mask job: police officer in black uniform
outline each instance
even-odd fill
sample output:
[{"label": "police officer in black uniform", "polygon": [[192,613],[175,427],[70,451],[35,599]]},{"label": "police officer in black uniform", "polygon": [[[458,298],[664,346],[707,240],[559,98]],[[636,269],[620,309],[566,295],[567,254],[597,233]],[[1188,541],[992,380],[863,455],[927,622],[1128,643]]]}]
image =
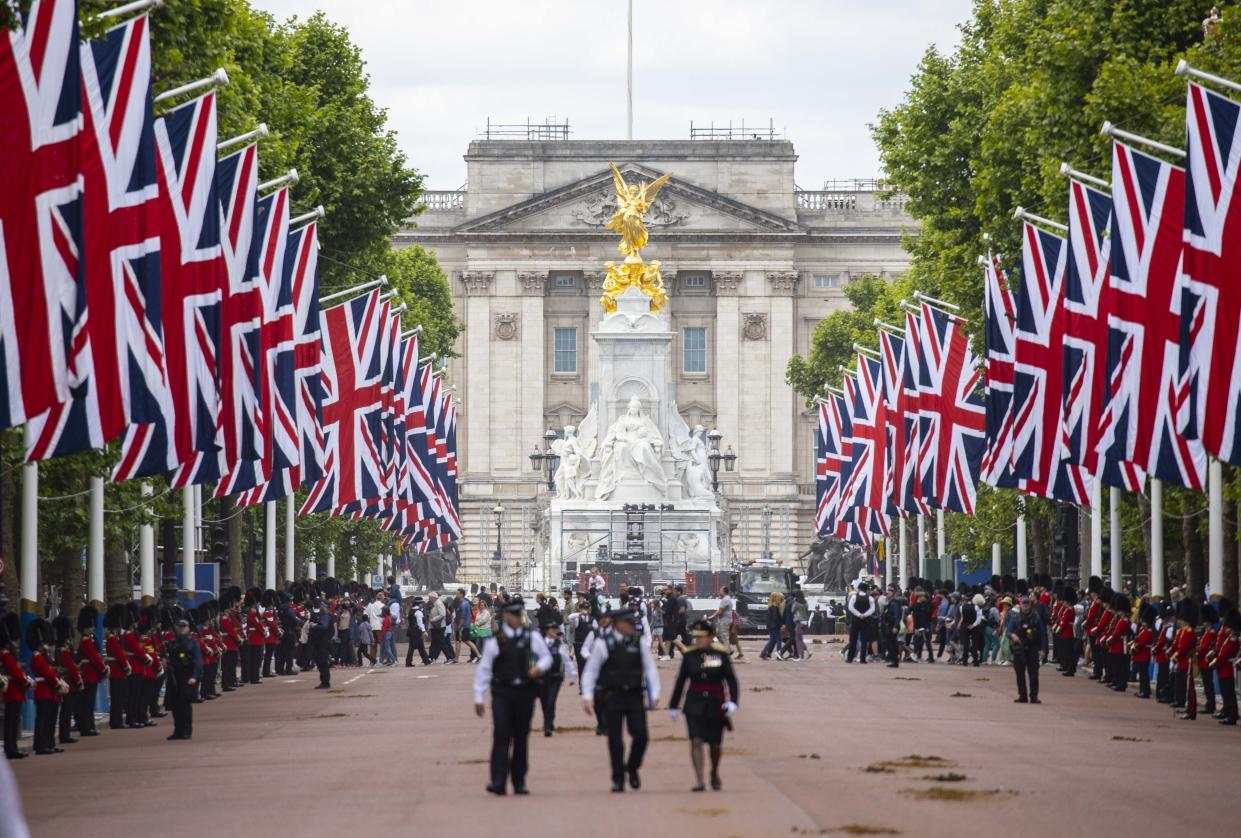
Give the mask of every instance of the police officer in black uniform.
[{"label": "police officer in black uniform", "polygon": [[[331,658],[330,649],[334,625],[332,609],[320,599],[316,598],[313,602],[309,617],[310,623],[308,638],[314,664],[318,670],[320,682],[315,689],[329,689],[331,685]],[[340,642],[348,642],[347,639]]]},{"label": "police officer in black uniform", "polygon": [[170,706],[174,719],[174,731],[168,740],[188,740],[192,738],[192,702],[203,675],[203,660],[197,640],[191,636],[189,621],[183,618],[175,621],[175,636],[167,649],[169,677],[165,685],[170,694]]},{"label": "police officer in black uniform", "polygon": [[679,713],[681,698],[685,694],[684,710],[690,739],[691,758],[697,782],[691,791],[702,792],[704,788],[703,744],[709,745],[711,764],[711,785],[713,790],[720,790],[719,764],[721,759],[723,731],[731,728],[731,717],[737,708],[739,691],[728,648],[715,643],[713,627],[709,622],[700,619],[692,627],[693,646],[683,652],[681,665],[669,704],[669,714],[674,723]]},{"label": "police officer in black uniform", "polygon": [[[1005,630],[1010,639],[1014,670],[1016,674],[1018,693],[1015,703],[1041,703],[1038,697],[1039,687],[1038,671],[1040,663],[1040,654],[1044,654],[1046,630],[1041,618],[1034,610],[1030,595],[1021,595],[1019,608],[1010,612]],[[1027,678],[1029,684],[1027,692]]]},{"label": "police officer in black uniform", "polygon": [[[596,691],[604,714],[612,773],[612,792],[623,792],[626,772],[632,789],[640,788],[639,771],[648,740],[646,710],[656,708],[660,694],[660,682],[649,643],[637,629],[642,616],[636,611],[626,608],[612,612],[612,626],[600,631],[594,640],[581,680],[584,711],[594,716]],[[627,726],[631,739],[630,758],[625,762],[622,725]]]},{"label": "police officer in black uniform", "polygon": [[490,761],[491,780],[485,790],[497,795],[506,795],[506,782],[511,775],[514,794],[528,794],[525,782],[528,765],[528,741],[535,697],[538,693],[538,681],[553,665],[552,657],[542,636],[524,625],[524,601],[517,595],[503,609],[503,623],[484,647],[474,680],[475,713],[481,718],[485,713],[484,699],[486,690],[490,685],[492,700],[493,740]]},{"label": "police officer in black uniform", "polygon": [[560,635],[558,619],[553,615],[545,615],[539,626],[553,663],[539,680],[539,690],[538,695],[543,715],[544,736],[550,738],[553,734],[557,699],[567,671],[571,685],[576,681],[578,671],[568,646]]}]

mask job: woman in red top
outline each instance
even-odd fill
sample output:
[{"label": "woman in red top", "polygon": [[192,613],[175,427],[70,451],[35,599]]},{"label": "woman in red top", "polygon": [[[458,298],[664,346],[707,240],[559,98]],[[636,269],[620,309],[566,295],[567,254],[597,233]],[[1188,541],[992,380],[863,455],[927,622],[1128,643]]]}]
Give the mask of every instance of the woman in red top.
[{"label": "woman in red top", "polygon": [[28,647],[32,650],[30,661],[30,670],[35,679],[34,697],[36,709],[34,736],[34,752],[38,755],[59,753],[64,750],[55,746],[54,732],[57,709],[62,693],[67,692],[67,687],[60,679],[52,664],[53,646],[53,631],[51,625],[43,618],[37,618],[27,626],[26,638]]}]

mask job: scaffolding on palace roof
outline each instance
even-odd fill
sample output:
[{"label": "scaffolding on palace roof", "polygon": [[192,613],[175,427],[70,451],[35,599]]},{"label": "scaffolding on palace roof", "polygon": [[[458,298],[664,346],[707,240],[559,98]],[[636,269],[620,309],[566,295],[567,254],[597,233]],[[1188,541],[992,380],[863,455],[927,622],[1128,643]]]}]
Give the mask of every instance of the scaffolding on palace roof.
[{"label": "scaffolding on palace roof", "polygon": [[570,127],[567,117],[563,122],[556,121],[554,117],[548,117],[542,123],[532,122],[528,117],[525,124],[493,123],[488,116],[485,129],[482,133],[483,139],[522,139],[530,141],[560,141],[569,139]]},{"label": "scaffolding on palace roof", "polygon": [[764,140],[768,141],[785,140],[785,131],[776,132],[774,128],[774,120],[769,119],[769,124],[765,127],[757,127],[745,124],[744,120],[739,123],[734,123],[730,120],[727,124],[716,125],[713,121],[706,126],[696,125],[691,119],[690,128],[690,140],[714,141]]}]

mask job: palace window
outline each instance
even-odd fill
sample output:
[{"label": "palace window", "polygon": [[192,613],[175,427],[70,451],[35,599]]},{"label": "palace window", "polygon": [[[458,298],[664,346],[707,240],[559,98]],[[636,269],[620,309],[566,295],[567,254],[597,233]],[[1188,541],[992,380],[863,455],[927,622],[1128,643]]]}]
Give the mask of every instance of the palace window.
[{"label": "palace window", "polygon": [[684,287],[700,289],[705,288],[707,283],[707,276],[703,273],[689,273],[684,276]]},{"label": "palace window", "polygon": [[558,288],[572,288],[576,287],[577,279],[576,275],[569,273],[559,273],[554,275],[554,285]]},{"label": "palace window", "polygon": [[577,370],[577,327],[572,327],[554,328],[554,372],[560,374],[575,374]]},{"label": "palace window", "polygon": [[814,275],[814,287],[817,289],[835,289],[840,287],[840,279],[839,275],[834,274]]},{"label": "palace window", "polygon": [[683,356],[683,372],[687,374],[705,374],[707,370],[707,360],[706,356],[707,348],[707,329],[703,327],[688,327],[684,329]]}]

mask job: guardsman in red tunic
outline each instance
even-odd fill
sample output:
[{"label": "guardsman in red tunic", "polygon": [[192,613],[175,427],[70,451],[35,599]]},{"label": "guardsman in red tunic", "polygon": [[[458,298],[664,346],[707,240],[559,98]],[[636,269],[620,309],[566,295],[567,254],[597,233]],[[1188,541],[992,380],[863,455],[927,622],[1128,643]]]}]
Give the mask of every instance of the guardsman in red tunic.
[{"label": "guardsman in red tunic", "polygon": [[1126,692],[1129,672],[1129,661],[1126,651],[1126,645],[1130,635],[1130,601],[1124,594],[1117,594],[1112,601],[1113,617],[1107,638],[1106,645],[1111,671],[1111,688],[1118,692]]},{"label": "guardsman in red tunic", "polygon": [[73,623],[67,616],[62,614],[53,619],[52,626],[55,639],[55,667],[61,679],[69,688],[62,696],[58,708],[58,740],[60,745],[76,743],[78,740],[72,737],[73,718],[81,715],[80,704],[83,693],[83,681],[71,649],[73,629]]},{"label": "guardsman in red tunic", "polygon": [[1210,654],[1214,649],[1218,632],[1219,615],[1215,607],[1209,603],[1203,606],[1201,624],[1203,632],[1198,641],[1196,664],[1202,680],[1205,698],[1204,712],[1210,716],[1214,716],[1216,712],[1216,698],[1214,686],[1214,677],[1209,660]]},{"label": "guardsman in red tunic", "polygon": [[82,678],[83,689],[80,701],[80,713],[77,718],[77,731],[82,736],[98,736],[94,717],[98,688],[107,673],[107,668],[95,642],[95,634],[97,630],[98,610],[88,604],[79,611],[77,623],[80,638],[77,649],[77,656]]},{"label": "guardsman in red tunic", "polygon": [[281,642],[282,632],[277,617],[277,596],[274,590],[268,589],[263,596],[264,609],[261,616],[266,633],[265,637],[263,654],[262,677],[267,678],[273,678],[277,676],[273,668],[277,648]]},{"label": "guardsman in red tunic", "polygon": [[1110,670],[1108,666],[1109,661],[1106,649],[1106,639],[1110,631],[1110,626],[1114,615],[1111,609],[1113,594],[1110,589],[1105,589],[1100,595],[1100,609],[1098,619],[1090,633],[1091,643],[1093,649],[1092,660],[1094,665],[1091,679],[1105,683],[1110,683]]},{"label": "guardsman in red tunic", "polygon": [[163,654],[161,626],[161,621],[167,617],[171,628],[171,612],[162,617],[159,609],[154,606],[149,606],[143,611],[146,618],[144,629],[139,638],[149,659],[148,674],[144,684],[144,696],[146,703],[148,719],[161,718],[168,715],[168,711],[160,709],[160,694],[165,678],[162,658]]},{"label": "guardsman in red tunic", "polygon": [[1076,593],[1072,586],[1065,586],[1059,602],[1059,612],[1053,620],[1056,642],[1056,658],[1063,676],[1072,677],[1076,674],[1077,654],[1075,646],[1074,632]]},{"label": "guardsman in red tunic", "polygon": [[1241,614],[1235,609],[1229,609],[1224,616],[1217,636],[1216,645],[1209,659],[1220,685],[1222,710],[1220,714],[1220,724],[1235,726],[1238,720],[1238,709],[1235,685],[1235,661],[1241,649]]},{"label": "guardsman in red tunic", "polygon": [[1084,653],[1093,670],[1090,679],[1098,680],[1101,674],[1101,662],[1097,658],[1094,640],[1094,630],[1104,610],[1104,604],[1099,597],[1103,586],[1100,577],[1091,576],[1088,582],[1088,599],[1089,603],[1083,623],[1083,639]]},{"label": "guardsman in red tunic", "polygon": [[266,630],[259,615],[257,601],[252,600],[248,603],[245,615],[246,649],[246,660],[243,667],[247,675],[248,683],[255,684],[261,683],[261,669],[266,636]]},{"label": "guardsman in red tunic", "polygon": [[156,725],[154,721],[148,717],[147,682],[151,677],[153,661],[147,652],[139,632],[135,629],[139,619],[138,606],[134,603],[130,603],[126,613],[127,621],[122,639],[122,645],[129,664],[129,673],[126,686],[127,698],[126,723],[128,727],[136,728]]},{"label": "guardsman in red tunic", "polygon": [[216,698],[215,687],[215,677],[219,660],[215,636],[211,626],[208,607],[204,605],[190,610],[191,625],[197,627],[197,639],[203,663],[203,676],[199,684],[198,701],[212,700]]},{"label": "guardsman in red tunic", "polygon": [[125,714],[128,709],[128,679],[131,674],[131,667],[123,645],[124,627],[127,619],[125,605],[113,604],[107,611],[104,618],[105,636],[104,644],[105,662],[108,668],[110,713],[109,724],[110,729],[121,729],[126,727]]},{"label": "guardsman in red tunic", "polygon": [[62,696],[68,689],[67,685],[61,680],[53,664],[54,656],[54,638],[52,626],[43,618],[37,618],[27,626],[27,645],[31,649],[30,670],[35,680],[34,696],[36,711],[34,735],[34,752],[38,755],[58,753],[64,750],[55,746],[55,725],[57,710]]},{"label": "guardsman in red tunic", "polygon": [[1177,623],[1178,629],[1171,648],[1170,660],[1174,673],[1174,695],[1173,708],[1186,710],[1179,718],[1186,720],[1196,719],[1196,692],[1192,678],[1192,671],[1196,666],[1196,649],[1197,637],[1196,630],[1199,620],[1199,612],[1197,604],[1189,599],[1181,599],[1177,609]]},{"label": "guardsman in red tunic", "polygon": [[1152,657],[1152,648],[1155,641],[1155,635],[1154,626],[1157,613],[1153,606],[1143,602],[1139,610],[1139,618],[1140,626],[1132,643],[1131,650],[1132,659],[1136,667],[1139,681],[1138,691],[1135,695],[1140,698],[1149,698],[1151,694],[1150,689],[1150,665]]},{"label": "guardsman in red tunic", "polygon": [[233,608],[234,604],[232,588],[223,594],[220,603],[221,615],[219,619],[219,631],[223,646],[221,662],[221,690],[225,692],[232,691],[238,685],[237,676],[238,654],[239,649],[244,643],[244,638],[238,629],[240,622]]},{"label": "guardsman in red tunic", "polygon": [[27,689],[34,686],[34,682],[23,669],[16,655],[20,636],[20,619],[16,612],[6,612],[0,619],[0,675],[3,679],[3,698],[5,705],[4,736],[4,752],[7,759],[20,759],[26,757],[27,753],[19,750],[20,720],[22,706],[26,698]]}]

